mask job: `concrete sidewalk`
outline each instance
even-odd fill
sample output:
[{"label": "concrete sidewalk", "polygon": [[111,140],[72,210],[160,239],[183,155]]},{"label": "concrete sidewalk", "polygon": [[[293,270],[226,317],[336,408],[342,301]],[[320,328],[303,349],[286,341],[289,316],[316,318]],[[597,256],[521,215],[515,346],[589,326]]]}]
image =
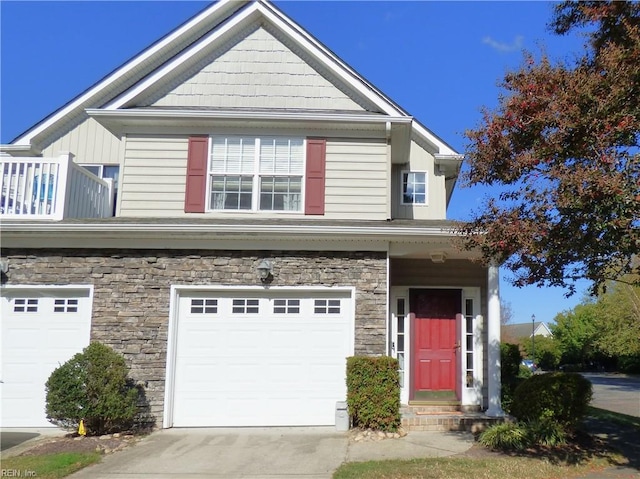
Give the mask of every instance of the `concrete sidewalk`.
[{"label": "concrete sidewalk", "polygon": [[260,478],[277,479],[297,477],[304,478],[331,478],[335,470],[345,461],[362,461],[382,459],[450,456],[467,451],[473,445],[473,435],[466,433],[412,432],[404,438],[362,442],[352,442],[349,434],[336,432],[334,428],[266,428],[204,429],[172,429],[155,432],[137,445],[117,454],[105,457],[101,463],[83,470],[69,477],[76,479],[115,479],[170,478],[174,479],[213,478]]}]

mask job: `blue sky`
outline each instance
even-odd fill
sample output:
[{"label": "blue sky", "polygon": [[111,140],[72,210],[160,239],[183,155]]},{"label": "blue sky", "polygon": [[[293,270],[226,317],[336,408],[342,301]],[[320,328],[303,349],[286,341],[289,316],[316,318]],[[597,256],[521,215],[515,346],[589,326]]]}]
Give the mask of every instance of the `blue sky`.
[{"label": "blue sky", "polygon": [[[464,130],[478,125],[481,106],[495,107],[499,92],[498,83],[508,69],[515,69],[521,62],[523,48],[536,54],[543,47],[553,59],[570,59],[581,52],[583,39],[577,36],[554,37],[547,29],[552,4],[546,2],[366,1],[351,2],[279,1],[275,4],[406,110],[461,153],[465,150]],[[104,76],[207,6],[208,2],[144,1],[140,2],[58,1],[35,2],[1,0],[0,8],[0,142],[7,143],[99,80]],[[567,299],[560,289],[514,288],[502,280],[502,297],[512,305],[515,322],[528,322],[534,313],[538,320],[551,321],[558,312],[570,309],[582,299],[581,292]],[[465,219],[490,190],[457,186],[448,213],[450,219]]]}]

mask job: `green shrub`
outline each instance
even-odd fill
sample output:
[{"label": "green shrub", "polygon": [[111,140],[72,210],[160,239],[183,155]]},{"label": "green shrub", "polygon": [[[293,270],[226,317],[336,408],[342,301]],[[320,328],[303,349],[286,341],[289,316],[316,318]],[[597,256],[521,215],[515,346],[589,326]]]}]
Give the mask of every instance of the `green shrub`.
[{"label": "green shrub", "polygon": [[531,445],[531,441],[529,431],[521,424],[517,423],[505,422],[490,427],[480,434],[478,441],[484,446],[494,450],[511,451],[520,451],[525,449]]},{"label": "green shrub", "polygon": [[542,421],[548,421],[557,423],[566,430],[574,428],[581,419],[585,417],[592,395],[592,385],[588,380],[576,373],[568,373],[557,372],[544,374],[534,375],[524,381],[515,389],[510,413],[515,416],[518,420],[527,422]]},{"label": "green shrub", "polygon": [[503,383],[513,381],[518,376],[522,359],[518,345],[509,343],[501,343],[500,347],[501,351],[501,378]]},{"label": "green shrub", "polygon": [[640,355],[626,355],[618,357],[618,367],[620,371],[625,373],[632,374],[640,374]]},{"label": "green shrub", "polygon": [[356,356],[347,358],[347,403],[350,416],[354,427],[368,428],[385,431],[396,431],[400,425],[400,392],[398,368],[398,361],[390,357],[364,357]]},{"label": "green shrub", "polygon": [[501,349],[501,399],[502,407],[508,414],[510,411],[510,407],[513,400],[513,393],[518,384],[521,382],[520,375],[521,360],[522,360],[518,345],[507,343],[501,343],[500,347]]},{"label": "green shrub", "polygon": [[550,420],[536,420],[525,424],[532,443],[534,444],[548,446],[557,446],[566,444],[567,440],[567,434],[563,426],[560,424]]},{"label": "green shrub", "polygon": [[521,364],[520,367],[518,375],[518,379],[520,380],[518,384],[523,381],[521,380],[527,379],[533,375],[533,372],[526,366]]},{"label": "green shrub", "polygon": [[53,371],[46,383],[46,411],[49,421],[59,426],[69,429],[76,429],[83,418],[88,435],[99,435],[129,429],[132,425],[136,414],[139,391],[127,377],[128,371],[123,357],[107,346],[97,342],[93,342],[81,352]]},{"label": "green shrub", "polygon": [[567,434],[562,425],[549,420],[539,420],[538,421],[511,423],[503,423],[492,426],[486,430],[479,436],[478,441],[484,446],[494,450],[507,451],[521,451],[530,447],[539,445],[552,447],[566,444],[567,440]]}]

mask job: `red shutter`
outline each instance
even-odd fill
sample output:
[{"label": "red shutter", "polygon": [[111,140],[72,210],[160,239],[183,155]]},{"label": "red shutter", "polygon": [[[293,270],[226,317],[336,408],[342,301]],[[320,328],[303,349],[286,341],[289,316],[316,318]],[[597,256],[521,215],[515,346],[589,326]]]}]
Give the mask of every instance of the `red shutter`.
[{"label": "red shutter", "polygon": [[308,139],[307,144],[306,167],[305,204],[305,215],[324,215],[325,209],[325,173],[326,151],[326,139]]},{"label": "red shutter", "polygon": [[206,180],[208,149],[208,137],[189,137],[188,150],[187,171],[185,201],[185,212],[190,213],[204,213],[205,209],[206,190]]}]

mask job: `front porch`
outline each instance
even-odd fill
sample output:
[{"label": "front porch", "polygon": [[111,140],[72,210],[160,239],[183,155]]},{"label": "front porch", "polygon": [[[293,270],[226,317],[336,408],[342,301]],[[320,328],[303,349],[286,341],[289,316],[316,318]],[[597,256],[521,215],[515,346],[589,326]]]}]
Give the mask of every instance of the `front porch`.
[{"label": "front porch", "polygon": [[401,425],[405,431],[467,431],[475,434],[481,432],[488,427],[496,423],[503,422],[506,418],[502,416],[500,417],[493,417],[487,416],[483,411],[463,410],[462,406],[454,404],[440,404],[434,403],[421,405],[417,404],[405,405],[401,407]]},{"label": "front porch", "polygon": [[468,259],[452,258],[445,260],[420,257],[392,258],[390,260],[390,314],[389,353],[399,360],[403,425],[406,429],[429,430],[477,430],[485,427],[491,417],[501,418],[505,415],[500,406],[500,316],[498,268],[493,266],[487,268]]},{"label": "front porch", "polygon": [[67,218],[100,218],[113,216],[114,188],[111,180],[100,178],[73,162],[73,155],[68,153],[53,158],[37,157],[22,157],[0,156],[0,170],[2,174],[0,178],[0,219],[39,220],[61,220]]}]

